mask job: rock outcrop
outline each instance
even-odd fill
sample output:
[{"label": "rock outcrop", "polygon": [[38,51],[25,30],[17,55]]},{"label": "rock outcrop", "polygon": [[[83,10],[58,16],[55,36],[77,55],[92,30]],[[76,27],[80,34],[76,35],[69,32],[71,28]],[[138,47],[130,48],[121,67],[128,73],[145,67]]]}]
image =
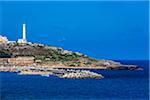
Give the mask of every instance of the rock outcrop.
[{"label": "rock outcrop", "polygon": [[0,44],[0,66],[30,66],[34,65],[39,66],[43,66],[57,68],[74,68],[79,69],[77,68],[85,69],[83,68],[96,69],[121,69],[134,70],[139,69],[139,67],[135,65],[124,65],[118,62],[117,62],[110,60],[99,60],[95,59],[83,54],[76,52],[65,50],[59,47],[49,46],[41,44],[33,43],[35,44],[26,44],[12,43],[2,44],[4,43]]}]

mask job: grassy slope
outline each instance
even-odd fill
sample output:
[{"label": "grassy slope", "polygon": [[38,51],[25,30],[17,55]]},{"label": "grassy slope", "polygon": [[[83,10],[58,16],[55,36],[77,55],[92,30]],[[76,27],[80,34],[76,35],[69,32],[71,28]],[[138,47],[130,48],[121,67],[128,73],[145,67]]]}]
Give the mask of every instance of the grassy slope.
[{"label": "grassy slope", "polygon": [[97,62],[97,60],[93,58],[87,56],[83,54],[69,51],[65,50],[62,50],[64,49],[58,47],[48,46],[41,44],[26,44],[22,45],[24,44],[12,43],[14,44],[1,44],[0,47],[0,55],[1,59],[2,57],[6,58],[4,57],[9,57],[26,56],[33,56],[35,59],[35,61],[39,61],[41,63],[51,63],[55,62],[64,64],[64,65],[73,66],[86,66],[91,65],[96,62]]}]

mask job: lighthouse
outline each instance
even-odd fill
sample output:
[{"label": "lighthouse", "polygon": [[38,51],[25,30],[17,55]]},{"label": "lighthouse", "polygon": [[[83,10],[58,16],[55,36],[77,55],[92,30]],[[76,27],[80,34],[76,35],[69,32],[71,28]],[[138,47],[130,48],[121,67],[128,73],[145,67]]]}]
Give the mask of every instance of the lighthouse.
[{"label": "lighthouse", "polygon": [[22,39],[18,39],[18,43],[27,43],[26,34],[26,24],[23,24],[22,31]]},{"label": "lighthouse", "polygon": [[26,37],[26,24],[23,24],[23,28],[22,33],[23,37],[22,38],[22,42],[25,43],[27,42]]}]

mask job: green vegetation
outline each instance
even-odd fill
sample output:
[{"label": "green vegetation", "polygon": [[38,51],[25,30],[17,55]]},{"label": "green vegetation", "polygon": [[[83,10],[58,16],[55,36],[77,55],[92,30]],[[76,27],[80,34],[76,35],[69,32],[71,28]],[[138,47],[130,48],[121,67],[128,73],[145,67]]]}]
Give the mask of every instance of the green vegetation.
[{"label": "green vegetation", "polygon": [[72,67],[80,66],[81,62],[71,62],[73,63],[69,64],[69,66],[74,66]]},{"label": "green vegetation", "polygon": [[40,62],[60,62],[64,64],[66,64],[70,66],[80,66],[82,64],[88,65],[93,64],[91,63],[98,60],[95,59],[82,54],[68,51],[58,47],[44,45],[42,44],[35,44],[37,43],[31,44],[23,44],[15,43],[11,44],[13,43],[1,46],[0,44],[0,57],[3,58],[1,57],[5,58],[9,57],[26,56],[33,56],[35,59],[35,61]]},{"label": "green vegetation", "polygon": [[11,57],[11,53],[7,53],[2,51],[0,51],[0,58],[10,58]]},{"label": "green vegetation", "polygon": [[86,65],[91,65],[93,63],[90,61],[83,63]]}]

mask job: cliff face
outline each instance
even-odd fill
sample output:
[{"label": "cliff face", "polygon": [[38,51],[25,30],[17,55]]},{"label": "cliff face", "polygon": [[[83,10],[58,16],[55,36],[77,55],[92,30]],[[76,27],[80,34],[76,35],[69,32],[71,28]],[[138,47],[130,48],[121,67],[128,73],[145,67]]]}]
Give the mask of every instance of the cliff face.
[{"label": "cliff face", "polygon": [[[49,66],[72,67],[76,68],[77,67],[88,67],[92,68],[92,67],[96,68],[109,69],[120,68],[120,66],[124,66],[122,64],[109,60],[97,60],[93,58],[87,56],[83,54],[76,52],[74,52],[68,51],[58,47],[44,45],[42,44],[35,44],[37,43],[31,44],[22,44],[14,43],[11,43],[7,44],[0,44],[0,60],[2,60],[2,59],[9,64],[20,65],[37,64],[43,66]],[[128,67],[127,65],[126,67]]]}]

